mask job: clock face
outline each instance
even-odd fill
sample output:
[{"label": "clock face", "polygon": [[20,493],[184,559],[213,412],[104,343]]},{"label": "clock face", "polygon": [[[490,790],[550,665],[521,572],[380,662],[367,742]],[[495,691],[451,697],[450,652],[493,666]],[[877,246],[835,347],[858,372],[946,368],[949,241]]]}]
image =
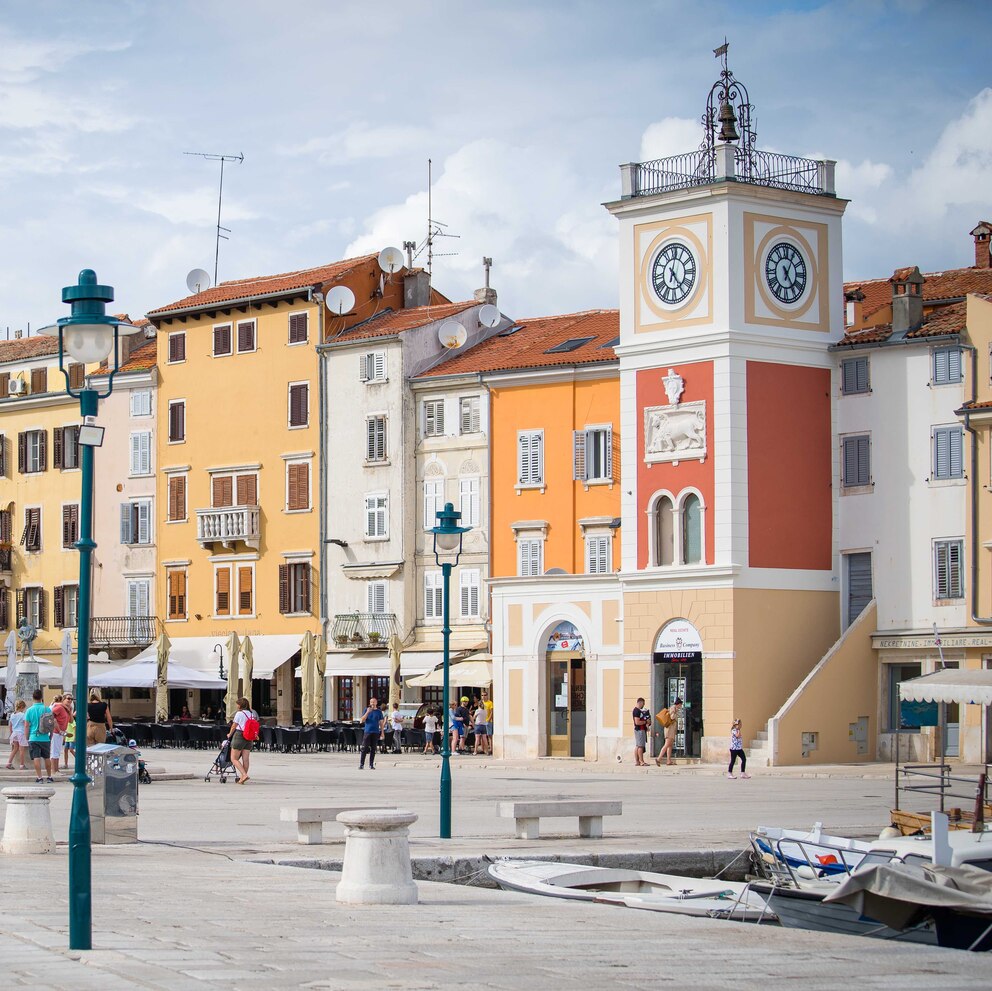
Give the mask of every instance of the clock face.
[{"label": "clock face", "polygon": [[797,302],[805,291],[807,283],[807,266],[802,254],[793,244],[783,241],[775,244],[770,250],[765,261],[765,275],[767,284],[771,292],[779,302],[790,304]]},{"label": "clock face", "polygon": [[657,255],[651,268],[651,279],[653,290],[662,303],[675,306],[685,301],[690,295],[695,287],[697,275],[697,263],[690,249],[682,241],[673,241],[666,244]]}]

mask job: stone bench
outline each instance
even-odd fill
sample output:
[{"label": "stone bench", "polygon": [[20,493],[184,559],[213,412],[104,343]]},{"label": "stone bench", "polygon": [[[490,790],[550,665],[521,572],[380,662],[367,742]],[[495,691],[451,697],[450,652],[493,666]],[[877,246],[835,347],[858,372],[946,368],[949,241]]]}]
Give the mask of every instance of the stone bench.
[{"label": "stone bench", "polygon": [[282,807],[280,817],[282,821],[296,822],[298,829],[298,843],[306,845],[319,844],[323,842],[323,823],[336,821],[339,814],[346,812],[388,808],[381,805],[347,805],[336,807],[305,808],[293,807]]},{"label": "stone bench", "polygon": [[571,799],[567,800],[546,800],[502,801],[497,803],[499,817],[514,818],[517,839],[538,839],[540,818],[577,817],[579,821],[579,836],[585,838],[601,838],[603,834],[602,821],[604,816],[622,815],[622,802],[618,800],[596,800]]}]

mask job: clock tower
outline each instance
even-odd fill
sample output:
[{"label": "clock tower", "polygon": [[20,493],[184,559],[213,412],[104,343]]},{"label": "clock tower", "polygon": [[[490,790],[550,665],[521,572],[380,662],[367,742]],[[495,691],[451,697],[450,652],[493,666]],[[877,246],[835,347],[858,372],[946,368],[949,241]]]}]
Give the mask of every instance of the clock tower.
[{"label": "clock tower", "polygon": [[722,71],[708,94],[700,148],[671,158],[622,166],[622,196],[606,206],[619,222],[622,476],[622,579],[624,594],[625,701],[643,695],[656,711],[683,696],[686,704],[675,749],[706,759],[725,754],[730,723],[741,716],[747,744],[758,733],[838,637],[840,617],[836,576],[833,363],[828,347],[843,335],[841,224],[846,202],[834,194],[834,164],[758,150],[748,90],[727,68],[727,45],[717,50]]}]

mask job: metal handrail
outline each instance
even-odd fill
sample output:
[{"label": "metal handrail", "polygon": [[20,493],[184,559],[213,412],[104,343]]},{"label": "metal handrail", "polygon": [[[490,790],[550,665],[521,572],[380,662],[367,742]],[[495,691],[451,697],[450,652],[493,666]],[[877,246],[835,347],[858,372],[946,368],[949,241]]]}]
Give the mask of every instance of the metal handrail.
[{"label": "metal handrail", "polygon": [[91,631],[90,635],[91,645],[100,645],[108,647],[121,646],[146,646],[154,641],[161,633],[161,624],[156,615],[149,616],[127,616],[93,617],[91,621]]},{"label": "metal handrail", "polygon": [[[947,799],[957,799],[973,803],[979,796],[983,804],[989,804],[991,791],[989,778],[982,775],[974,777],[951,773],[953,769],[950,764],[897,764],[895,778],[896,806],[900,807],[899,794],[916,793],[940,796],[939,811],[944,812]],[[964,790],[954,790],[959,785],[964,786]],[[915,779],[923,779],[919,784]],[[906,778],[914,779],[907,783]]]}]

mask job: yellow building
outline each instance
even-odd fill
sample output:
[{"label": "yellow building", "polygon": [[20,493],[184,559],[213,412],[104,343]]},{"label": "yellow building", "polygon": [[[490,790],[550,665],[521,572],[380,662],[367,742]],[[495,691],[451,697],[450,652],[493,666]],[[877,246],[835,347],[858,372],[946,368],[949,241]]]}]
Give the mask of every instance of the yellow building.
[{"label": "yellow building", "polygon": [[[252,638],[255,662],[254,702],[260,713],[287,722],[299,715],[299,681],[292,676],[304,632],[321,633],[328,609],[321,595],[321,426],[326,384],[319,379],[316,344],[389,306],[402,306],[403,280],[384,274],[373,255],[297,272],[228,282],[149,312],[148,317],[158,330],[157,496],[158,568],[156,587],[157,612],[172,643],[174,659],[213,672],[224,660],[223,645],[231,631]],[[349,288],[356,301],[342,316],[324,306],[324,297],[334,287]],[[218,700],[190,695],[191,710]]]}]

